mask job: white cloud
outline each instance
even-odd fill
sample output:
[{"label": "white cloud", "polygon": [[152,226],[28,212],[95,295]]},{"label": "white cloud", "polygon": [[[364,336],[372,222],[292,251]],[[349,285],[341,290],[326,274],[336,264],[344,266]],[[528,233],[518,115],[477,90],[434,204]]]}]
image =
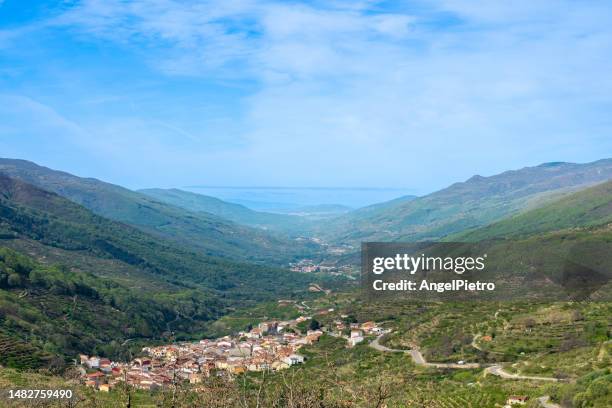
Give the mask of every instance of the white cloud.
[{"label": "white cloud", "polygon": [[70,29],[84,40],[103,38],[135,51],[169,78],[187,76],[208,80],[255,82],[255,90],[238,101],[246,109],[232,120],[239,123],[229,134],[242,142],[210,146],[202,135],[184,124],[140,118],[115,120],[98,131],[117,146],[116,155],[131,144],[118,134],[148,135],[151,151],[139,146],[143,156],[156,154],[169,163],[173,159],[191,169],[240,177],[239,173],[260,178],[254,184],[326,184],[326,176],[333,174],[331,183],[412,185],[416,181],[405,176],[417,173],[421,188],[440,186],[475,173],[491,173],[531,161],[592,159],[593,145],[602,143],[602,135],[610,133],[611,120],[597,112],[612,104],[612,19],[606,3],[561,1],[477,2],[466,0],[398,3],[392,10],[375,1],[299,3],[261,1],[85,0],[47,23],[52,26]]}]

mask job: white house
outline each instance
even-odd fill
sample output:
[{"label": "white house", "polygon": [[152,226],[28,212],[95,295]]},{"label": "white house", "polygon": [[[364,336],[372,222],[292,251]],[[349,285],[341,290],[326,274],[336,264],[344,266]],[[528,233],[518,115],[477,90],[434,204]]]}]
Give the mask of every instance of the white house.
[{"label": "white house", "polygon": [[93,356],[89,358],[86,363],[89,368],[99,368],[100,362],[100,361],[99,357],[97,357]]},{"label": "white house", "polygon": [[357,336],[353,337],[349,337],[348,341],[350,347],[354,347],[355,345],[364,341],[364,338],[361,336]]},{"label": "white house", "polygon": [[294,365],[303,363],[305,359],[304,356],[296,354],[291,354],[291,355],[283,359],[282,361],[289,365]]}]

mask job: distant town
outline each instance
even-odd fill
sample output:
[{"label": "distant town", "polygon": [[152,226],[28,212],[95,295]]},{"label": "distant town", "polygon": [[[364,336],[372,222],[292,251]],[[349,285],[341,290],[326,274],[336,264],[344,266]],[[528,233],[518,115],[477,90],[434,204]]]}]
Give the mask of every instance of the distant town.
[{"label": "distant town", "polygon": [[302,259],[302,260],[295,262],[289,264],[290,270],[294,272],[307,273],[314,273],[319,272],[326,273],[333,276],[337,276],[352,277],[354,267],[350,265],[338,265],[328,262],[319,262],[309,259]]}]

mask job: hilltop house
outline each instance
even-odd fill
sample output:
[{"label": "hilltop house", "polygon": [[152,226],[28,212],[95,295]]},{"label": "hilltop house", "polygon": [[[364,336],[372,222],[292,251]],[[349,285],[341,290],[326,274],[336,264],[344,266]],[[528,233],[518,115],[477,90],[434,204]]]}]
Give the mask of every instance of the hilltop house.
[{"label": "hilltop house", "polygon": [[367,332],[373,329],[376,325],[373,321],[369,321],[367,322],[366,322],[361,325],[361,329],[362,329]]}]

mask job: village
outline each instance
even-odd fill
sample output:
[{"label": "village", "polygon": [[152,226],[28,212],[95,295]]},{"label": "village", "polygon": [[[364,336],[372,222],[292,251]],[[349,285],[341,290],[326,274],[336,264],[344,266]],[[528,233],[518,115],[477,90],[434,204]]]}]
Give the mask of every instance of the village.
[{"label": "village", "polygon": [[[241,331],[234,335],[213,339],[204,339],[197,342],[185,342],[168,345],[142,348],[143,356],[134,359],[128,363],[116,362],[96,356],[80,355],[77,362],[83,383],[87,386],[103,392],[108,392],[121,383],[143,390],[153,390],[183,383],[198,384],[211,375],[233,377],[248,372],[275,371],[283,370],[305,362],[305,357],[298,352],[303,346],[315,343],[325,333],[332,336],[346,338],[348,347],[352,347],[364,341],[365,335],[379,335],[386,331],[373,322],[353,323],[337,320],[329,327],[322,326],[310,316],[301,316],[292,320],[262,322],[247,331]],[[305,333],[301,333],[297,326],[305,321],[307,329]],[[334,311],[330,309],[322,312]]]},{"label": "village", "polygon": [[[367,336],[377,339],[369,345],[380,351],[394,351],[378,344],[378,338],[392,331],[372,321],[361,323],[349,322],[349,316],[342,314],[327,326],[320,326],[316,318],[334,312],[334,309],[322,309],[313,313],[314,316],[304,315],[292,320],[280,321],[275,320],[262,322],[246,331],[215,339],[203,339],[198,342],[183,342],[167,345],[143,348],[141,357],[136,358],[128,363],[118,362],[96,356],[79,355],[78,365],[83,383],[97,391],[108,392],[120,384],[125,384],[136,389],[152,391],[182,384],[191,384],[198,391],[198,385],[206,378],[212,376],[224,377],[231,381],[238,376],[248,372],[279,371],[305,363],[306,357],[299,352],[302,347],[316,343],[323,334],[346,340],[346,347],[351,348],[365,341]],[[504,408],[526,404],[530,397],[523,395],[512,395],[507,398]],[[279,304],[293,304],[301,313],[305,311],[305,303],[288,300],[278,300]],[[548,402],[548,395],[538,399],[543,406],[559,407]],[[462,361],[456,366],[463,366]],[[437,364],[451,366],[454,364]]]},{"label": "village", "polygon": [[300,261],[289,263],[290,270],[294,272],[307,273],[314,273],[319,272],[328,274],[332,276],[341,276],[345,277],[352,276],[354,267],[348,264],[338,265],[328,261],[319,262],[311,259],[301,259]]}]

